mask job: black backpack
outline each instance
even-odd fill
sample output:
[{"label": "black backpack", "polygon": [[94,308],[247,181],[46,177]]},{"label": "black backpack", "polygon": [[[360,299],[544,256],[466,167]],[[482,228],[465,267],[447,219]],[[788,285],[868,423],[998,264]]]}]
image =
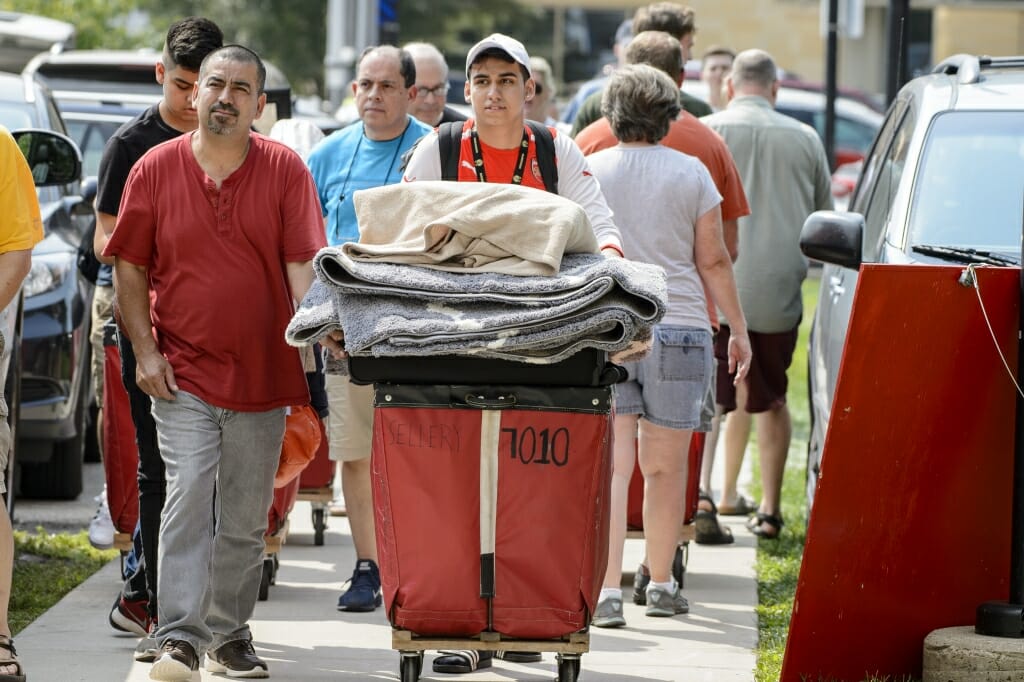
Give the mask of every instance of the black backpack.
[{"label": "black backpack", "polygon": [[84,278],[92,284],[96,284],[102,263],[97,258],[94,249],[94,237],[97,226],[97,221],[94,216],[92,221],[83,234],[78,248],[77,259],[77,266],[79,271]]},{"label": "black backpack", "polygon": [[[437,129],[442,176],[443,181],[457,181],[464,121],[442,123]],[[558,176],[553,137],[550,130],[543,124],[527,120],[527,124],[535,135],[536,152],[538,163],[546,190],[558,195]]]}]

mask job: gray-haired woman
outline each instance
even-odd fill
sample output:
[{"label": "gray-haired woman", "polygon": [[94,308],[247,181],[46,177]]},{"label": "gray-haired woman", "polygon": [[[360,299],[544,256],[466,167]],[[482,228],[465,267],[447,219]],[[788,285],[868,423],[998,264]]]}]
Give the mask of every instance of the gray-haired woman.
[{"label": "gray-haired woman", "polygon": [[655,332],[651,354],[638,362],[627,363],[630,379],[617,387],[609,562],[593,625],[600,627],[624,626],[620,585],[628,487],[637,451],[645,482],[644,525],[651,579],[646,592],[648,616],[671,616],[688,611],[688,604],[672,578],[671,567],[684,515],[683,493],[688,446],[693,430],[706,430],[702,408],[713,378],[712,334],[705,297],[705,287],[728,321],[732,334],[729,344],[729,368],[738,382],[747,373],[751,352],[728,253],[723,239],[720,209],[721,198],[706,168],[698,159],[658,144],[680,111],[679,90],[667,75],[652,67],[638,64],[621,68],[611,76],[602,98],[602,110],[620,144],[587,157],[622,234],[625,257],[664,266],[668,277],[668,310]]}]

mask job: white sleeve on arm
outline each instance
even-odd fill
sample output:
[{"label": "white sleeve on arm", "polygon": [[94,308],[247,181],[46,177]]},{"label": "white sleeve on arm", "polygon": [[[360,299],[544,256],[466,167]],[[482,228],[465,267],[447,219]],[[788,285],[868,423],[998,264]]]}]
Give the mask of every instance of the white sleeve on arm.
[{"label": "white sleeve on arm", "polygon": [[432,180],[442,180],[442,174],[440,162],[438,143],[438,135],[436,131],[432,131],[418,141],[403,174],[403,182],[408,182]]},{"label": "white sleeve on arm", "polygon": [[571,200],[583,207],[591,223],[600,248],[612,247],[622,253],[621,235],[613,220],[613,214],[601,191],[599,183],[590,170],[587,162],[580,149],[568,135],[559,134],[554,137],[558,166],[558,181],[559,195]]}]

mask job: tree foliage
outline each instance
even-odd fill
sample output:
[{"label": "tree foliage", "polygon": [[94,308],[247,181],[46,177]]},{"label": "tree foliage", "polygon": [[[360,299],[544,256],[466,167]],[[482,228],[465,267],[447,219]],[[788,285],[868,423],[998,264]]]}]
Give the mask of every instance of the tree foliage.
[{"label": "tree foliage", "polygon": [[162,34],[153,31],[151,26],[140,16],[141,22],[136,25],[130,19],[138,4],[132,0],[3,0],[0,4],[4,10],[38,15],[53,18],[73,24],[76,29],[76,48],[81,49],[129,49],[145,47],[159,48],[162,41]]},{"label": "tree foliage", "polygon": [[[3,9],[57,18],[75,24],[77,31],[77,47],[81,49],[108,48],[112,49],[159,48],[168,26],[174,21],[193,14],[208,17],[220,26],[228,42],[241,43],[253,49],[284,71],[297,94],[323,93],[327,0],[0,0]],[[549,11],[507,0],[396,0],[399,24],[398,37],[400,43],[422,40],[436,44],[456,70],[468,48],[482,37],[498,30],[519,37],[527,37],[531,53],[547,54],[551,44]]]}]

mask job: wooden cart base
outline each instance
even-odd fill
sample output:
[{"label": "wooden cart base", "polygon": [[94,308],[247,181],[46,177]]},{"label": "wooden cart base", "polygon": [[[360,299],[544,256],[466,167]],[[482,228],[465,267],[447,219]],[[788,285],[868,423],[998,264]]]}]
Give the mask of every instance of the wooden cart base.
[{"label": "wooden cart base", "polygon": [[418,636],[410,631],[396,628],[392,630],[392,648],[400,652],[400,682],[416,682],[421,675],[425,650],[478,650],[518,652],[555,652],[558,669],[557,682],[576,682],[580,673],[581,655],[589,651],[589,631],[577,632],[558,639],[530,640],[502,638],[499,633],[485,632],[476,637],[460,638]]}]

